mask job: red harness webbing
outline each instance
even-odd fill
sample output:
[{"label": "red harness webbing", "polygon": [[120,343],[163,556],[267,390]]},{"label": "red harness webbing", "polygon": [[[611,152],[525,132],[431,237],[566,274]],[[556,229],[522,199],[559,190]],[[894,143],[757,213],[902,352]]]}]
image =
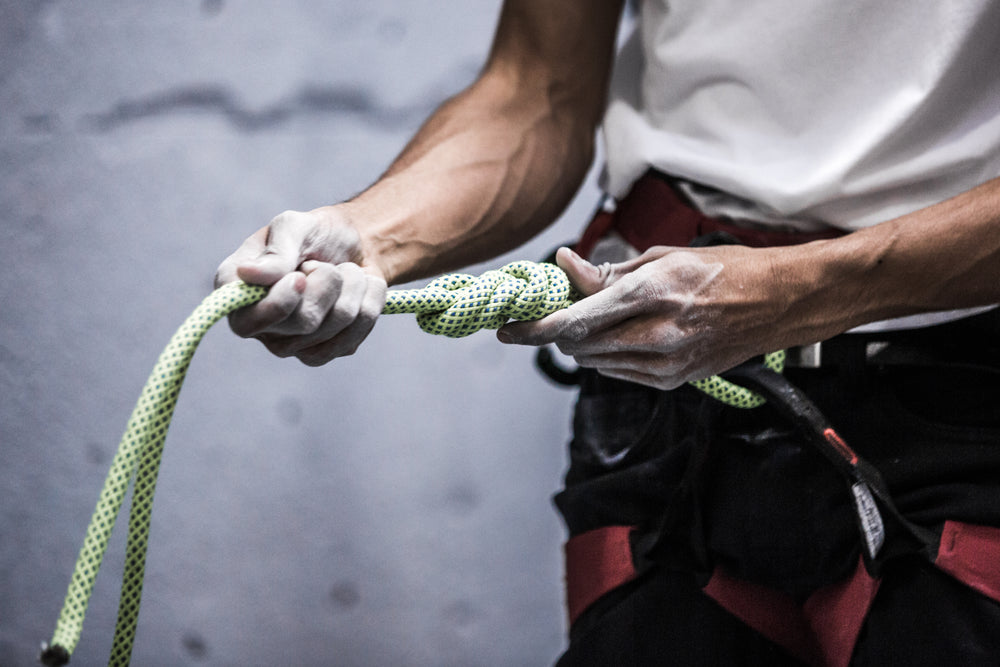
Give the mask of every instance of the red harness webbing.
[{"label": "red harness webbing", "polygon": [[[733,577],[717,567],[703,591],[727,611],[794,656],[810,664],[837,667],[848,666],[854,646],[879,586],[879,580],[872,577],[859,559],[858,568],[845,580],[818,590],[800,605],[785,593]],[[565,544],[567,609],[571,625],[594,602],[606,593],[636,577],[629,542],[630,526],[606,526],[574,536]],[[959,581],[1000,603],[1000,528],[947,521],[942,534],[935,565]]]},{"label": "red harness webbing", "polygon": [[567,541],[564,546],[567,605],[568,614],[571,625],[586,608],[607,592],[633,579],[637,575],[632,560],[629,538],[632,528],[627,526],[609,526],[577,535]]},{"label": "red harness webbing", "polygon": [[744,245],[752,247],[787,246],[844,236],[844,231],[833,229],[817,232],[794,232],[742,227],[706,216],[686,202],[666,179],[653,173],[648,173],[638,180],[624,199],[618,203],[614,211],[598,211],[574,247],[577,253],[587,258],[599,240],[613,230],[640,252],[654,246],[687,247],[693,239],[714,233],[728,234]]},{"label": "red harness webbing", "polygon": [[935,561],[937,567],[986,596],[1000,602],[1000,528],[967,524],[948,520],[944,526]]}]

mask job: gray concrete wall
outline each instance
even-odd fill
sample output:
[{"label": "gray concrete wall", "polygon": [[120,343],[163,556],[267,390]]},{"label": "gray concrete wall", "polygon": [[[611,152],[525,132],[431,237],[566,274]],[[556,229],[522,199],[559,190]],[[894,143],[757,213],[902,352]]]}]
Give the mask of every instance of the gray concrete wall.
[{"label": "gray concrete wall", "polygon": [[[0,666],[32,664],[39,642],[49,638],[99,489],[140,388],[170,334],[209,290],[215,267],[245,236],[285,208],[307,209],[351,195],[375,178],[435,104],[470,81],[486,53],[499,5],[498,0],[237,2],[224,0],[75,2],[0,0]],[[522,665],[551,663],[564,643],[560,551],[563,529],[549,501],[562,476],[572,394],[548,385],[533,369],[530,351],[500,346],[488,332],[457,341],[426,336],[409,316],[384,317],[359,354],[316,370],[272,357],[257,342],[238,339],[224,325],[210,332],[194,360],[166,446],[153,520],[146,584],[133,665]],[[105,560],[73,665],[104,664],[112,637],[124,552],[124,516]],[[495,262],[540,256],[576,234],[596,198],[592,177],[580,198],[545,237]]]}]

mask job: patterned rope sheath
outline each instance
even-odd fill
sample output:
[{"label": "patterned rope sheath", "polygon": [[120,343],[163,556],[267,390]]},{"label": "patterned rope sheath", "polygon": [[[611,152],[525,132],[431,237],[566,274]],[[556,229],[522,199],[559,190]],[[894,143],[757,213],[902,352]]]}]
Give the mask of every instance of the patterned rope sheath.
[{"label": "patterned rope sheath", "polygon": [[[109,666],[129,665],[141,598],[152,504],[164,442],[182,383],[194,353],[203,336],[215,322],[236,309],[255,303],[267,293],[265,288],[237,282],[225,285],[208,296],[178,329],[159,358],[135,406],[106,479],[86,534],[52,640],[43,646],[40,661],[46,665],[66,665],[80,638],[85,613],[115,522],[133,473],[135,480],[129,518],[126,558],[118,615]],[[554,265],[516,262],[477,277],[461,274],[441,276],[422,289],[389,291],[383,313],[416,313],[419,326],[430,333],[454,337],[466,336],[481,329],[496,329],[509,320],[536,320],[570,305],[577,298],[564,272]],[[751,408],[762,404],[764,400],[746,389],[715,377],[691,384],[723,402],[736,407]],[[765,363],[775,371],[782,371],[784,353],[768,354]]]}]

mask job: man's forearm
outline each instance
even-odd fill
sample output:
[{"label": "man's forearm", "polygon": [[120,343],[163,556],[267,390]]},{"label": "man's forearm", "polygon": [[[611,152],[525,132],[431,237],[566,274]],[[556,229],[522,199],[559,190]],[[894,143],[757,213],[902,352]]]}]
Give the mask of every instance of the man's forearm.
[{"label": "man's forearm", "polygon": [[594,127],[566,115],[540,94],[509,97],[504,85],[481,79],[473,88],[445,104],[423,128],[381,179],[343,208],[362,236],[365,254],[374,259],[391,284],[449,270],[493,256],[522,243],[554,220],[574,195],[592,160]]},{"label": "man's forearm", "polygon": [[920,313],[1000,303],[1000,179],[994,179],[946,201],[833,241],[810,244],[788,253],[774,255],[776,273],[791,276],[793,307],[801,312],[802,338],[820,339],[868,322]]},{"label": "man's forearm", "polygon": [[378,267],[390,284],[423,277],[492,257],[521,244],[556,219],[578,189],[592,161],[594,136],[602,113],[621,4],[621,0],[507,0],[488,62],[477,82],[445,104],[427,121],[380,180],[360,195],[340,207],[361,235],[366,261]]}]

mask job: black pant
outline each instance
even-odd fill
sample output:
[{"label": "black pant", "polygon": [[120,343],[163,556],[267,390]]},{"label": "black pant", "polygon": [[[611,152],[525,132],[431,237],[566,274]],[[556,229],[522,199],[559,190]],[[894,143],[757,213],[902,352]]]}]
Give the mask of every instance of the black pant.
[{"label": "black pant", "polygon": [[[656,569],[597,604],[587,632],[575,634],[572,643],[558,663],[559,667],[636,665],[713,666],[765,665],[770,666],[797,665],[802,664],[730,615],[701,592],[694,574]],[[886,573],[855,650],[852,665],[878,667],[939,667],[943,665],[994,666],[1000,663],[1000,605],[944,575],[927,562],[915,559],[897,564]]]},{"label": "black pant", "polygon": [[[769,406],[750,411],[720,408],[689,387],[665,393],[587,373],[582,384],[566,488],[556,499],[572,535],[605,525],[638,526],[635,558],[641,577],[595,603],[572,627],[570,646],[559,665],[650,664],[692,665],[795,664],[784,652],[733,618],[700,591],[706,568],[718,563],[743,578],[799,596],[842,578],[856,562],[861,547],[844,483],[819,454],[796,441],[794,430]],[[886,363],[864,359],[865,339],[848,338],[844,357],[821,369],[789,369],[787,375],[813,399],[854,449],[880,469],[899,508],[910,521],[932,528],[949,519],[1000,527],[1000,410],[996,405],[1000,376],[994,361],[996,313],[914,335],[898,336],[884,355]],[[853,665],[1000,664],[1000,605],[936,570],[926,559],[915,556],[890,563],[858,643]],[[690,519],[667,543],[698,542],[676,558],[663,545],[664,516],[679,509],[682,519]],[[692,485],[692,452],[707,443],[708,451]],[[681,486],[693,487],[696,500],[690,507],[679,504]],[[643,553],[642,544],[659,546]]]}]

